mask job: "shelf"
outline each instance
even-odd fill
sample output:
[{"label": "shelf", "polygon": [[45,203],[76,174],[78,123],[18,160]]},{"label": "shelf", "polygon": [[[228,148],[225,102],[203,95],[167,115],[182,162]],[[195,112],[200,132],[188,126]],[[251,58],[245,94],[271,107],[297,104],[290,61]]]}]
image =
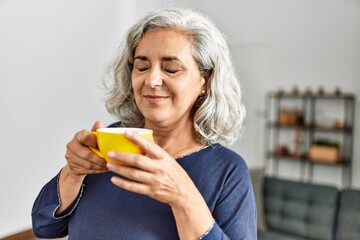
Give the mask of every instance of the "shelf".
[{"label": "shelf", "polygon": [[315,164],[332,165],[346,165],[350,163],[350,161],[348,160],[342,159],[338,160],[335,162],[330,162],[326,160],[314,160],[307,157],[307,155],[299,156],[295,156],[291,154],[280,154],[272,152],[268,152],[268,157],[282,159],[293,161],[305,161],[310,162]]},{"label": "shelf", "polygon": [[352,133],[353,131],[352,127],[336,128],[332,127],[320,126],[315,126],[311,128],[315,131],[328,132],[335,132],[346,133],[344,132],[348,133]]},{"label": "shelf", "polygon": [[347,160],[340,160],[342,159],[335,161],[337,162],[329,162],[325,160],[316,160],[308,159],[309,161],[310,162],[314,164],[332,165],[348,165],[351,163]]},{"label": "shelf", "polygon": [[289,124],[283,125],[285,124],[281,124],[278,122],[268,122],[267,126],[269,127],[276,128],[281,128],[296,129],[296,128],[307,129],[311,128],[311,126],[309,125],[301,125],[293,124]]},{"label": "shelf", "polygon": [[352,127],[338,128],[322,126],[314,126],[313,124],[299,125],[289,124],[285,125],[281,124],[278,122],[268,122],[267,126],[271,128],[276,128],[291,129],[310,130],[322,132],[335,132],[344,133],[342,132],[352,133]]},{"label": "shelf", "polygon": [[[299,174],[299,179],[312,181],[314,173],[313,167],[322,165],[338,167],[341,171],[342,183],[346,182],[347,185],[351,185],[354,128],[355,118],[355,95],[347,93],[326,93],[294,92],[273,91],[266,95],[266,108],[268,112],[266,124],[266,137],[265,150],[266,156],[269,162],[267,166],[270,173],[279,174],[281,162],[283,161],[298,162],[300,171]],[[337,156],[330,158],[324,155],[318,157],[327,159],[312,160],[308,154],[310,151],[312,144],[320,140],[324,139],[330,142],[336,141],[341,148]],[[333,120],[321,121],[318,117],[325,112],[339,110],[343,112],[336,113],[336,117],[330,114]],[[300,156],[294,156],[293,152],[306,153]],[[336,161],[329,161],[337,158],[341,158]]]},{"label": "shelf", "polygon": [[306,156],[296,156],[292,154],[280,154],[272,152],[269,152],[268,155],[268,157],[276,158],[289,159],[287,160],[298,161],[303,161],[307,159]]},{"label": "shelf", "polygon": [[303,99],[307,98],[330,99],[337,99],[354,100],[354,98],[355,98],[353,94],[345,93],[338,94],[332,93],[326,93],[322,94],[314,93],[297,93],[299,94],[290,93],[272,92],[268,94],[268,97],[282,99],[280,98],[289,99]]}]

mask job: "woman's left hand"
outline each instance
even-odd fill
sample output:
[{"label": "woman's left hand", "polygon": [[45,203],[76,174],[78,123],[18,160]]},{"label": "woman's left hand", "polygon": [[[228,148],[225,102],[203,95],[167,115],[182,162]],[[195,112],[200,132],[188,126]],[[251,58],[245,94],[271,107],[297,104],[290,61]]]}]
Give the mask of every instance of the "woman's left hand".
[{"label": "woman's left hand", "polygon": [[126,165],[111,163],[106,163],[109,170],[126,178],[115,176],[111,178],[112,183],[121,188],[136,193],[146,195],[156,200],[170,205],[172,209],[176,223],[179,236],[179,239],[196,239],[212,226],[214,221],[211,213],[205,201],[186,171],[164,150],[155,143],[136,133],[132,132],[127,132],[126,137],[140,147],[145,153],[145,155],[133,154],[121,152],[110,152],[108,155],[109,158],[120,161]]},{"label": "woman's left hand", "polygon": [[183,201],[189,201],[188,197],[193,197],[199,195],[199,192],[190,178],[183,168],[164,150],[155,143],[134,132],[129,131],[125,134],[127,138],[139,146],[145,153],[145,155],[125,153],[126,152],[110,152],[108,157],[114,160],[120,161],[126,165],[124,165],[113,163],[106,163],[109,170],[126,178],[126,179],[114,176],[111,180],[113,184],[119,187],[132,192],[146,195],[161,202],[166,203],[172,206],[179,204]]}]

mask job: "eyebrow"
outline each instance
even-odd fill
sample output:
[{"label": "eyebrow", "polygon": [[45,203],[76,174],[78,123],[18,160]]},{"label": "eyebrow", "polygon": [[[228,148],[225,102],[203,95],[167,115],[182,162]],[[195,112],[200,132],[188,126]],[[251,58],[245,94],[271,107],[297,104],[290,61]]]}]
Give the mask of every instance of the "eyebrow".
[{"label": "eyebrow", "polygon": [[[181,62],[181,61],[178,57],[174,56],[164,56],[166,57],[162,57],[161,60],[164,61],[168,62],[171,61],[177,61]],[[135,59],[133,60],[138,59],[144,61],[149,61],[149,58],[145,56],[140,55],[133,58]]]},{"label": "eyebrow", "polygon": [[181,62],[181,61],[178,57],[174,56],[164,56],[166,57],[162,57],[161,60],[164,61],[177,61]]},{"label": "eyebrow", "polygon": [[144,61],[148,61],[149,60],[148,57],[144,56],[140,56],[142,55],[134,57],[134,60],[138,59]]}]

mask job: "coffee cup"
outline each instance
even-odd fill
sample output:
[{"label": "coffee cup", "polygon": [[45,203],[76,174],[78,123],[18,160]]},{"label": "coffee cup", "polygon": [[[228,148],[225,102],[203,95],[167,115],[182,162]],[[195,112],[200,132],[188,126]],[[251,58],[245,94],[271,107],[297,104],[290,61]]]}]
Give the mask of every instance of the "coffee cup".
[{"label": "coffee cup", "polygon": [[[149,129],[139,128],[122,128],[100,128],[92,132],[97,138],[98,149],[90,147],[91,150],[99,156],[109,162],[114,162],[113,160],[107,157],[109,151],[118,151],[130,153],[140,154],[144,154],[143,150],[137,145],[126,138],[125,133],[127,131],[132,131],[137,133],[141,135],[150,140],[154,139],[153,138],[153,131]],[[118,161],[115,162],[119,163]]]}]

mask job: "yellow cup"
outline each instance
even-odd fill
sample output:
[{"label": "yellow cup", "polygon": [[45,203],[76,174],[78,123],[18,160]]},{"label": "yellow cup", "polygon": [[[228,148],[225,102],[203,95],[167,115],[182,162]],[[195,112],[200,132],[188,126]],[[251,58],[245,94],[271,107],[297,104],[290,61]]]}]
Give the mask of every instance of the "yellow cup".
[{"label": "yellow cup", "polygon": [[114,162],[114,161],[107,157],[109,151],[118,151],[139,154],[143,154],[142,149],[132,142],[125,137],[125,132],[128,130],[136,132],[151,140],[153,139],[153,131],[149,129],[139,128],[100,128],[95,131],[91,132],[97,136],[98,149],[90,147],[91,150],[104,159],[109,162]]}]

